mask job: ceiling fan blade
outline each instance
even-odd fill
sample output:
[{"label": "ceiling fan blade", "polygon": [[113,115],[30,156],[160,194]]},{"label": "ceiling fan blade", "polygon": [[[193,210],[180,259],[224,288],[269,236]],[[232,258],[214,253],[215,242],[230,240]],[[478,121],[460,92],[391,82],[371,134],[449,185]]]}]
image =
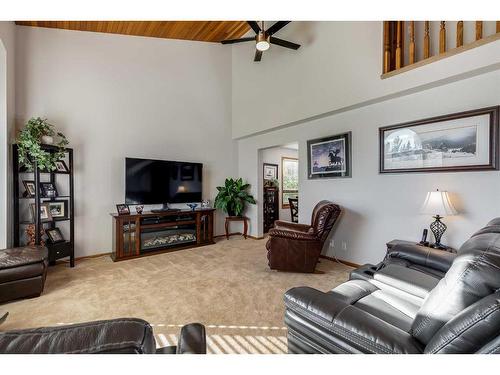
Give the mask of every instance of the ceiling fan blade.
[{"label": "ceiling fan blade", "polygon": [[261,61],[262,55],[262,51],[256,50],[255,56],[254,58],[254,62],[256,62]]},{"label": "ceiling fan blade", "polygon": [[222,40],[221,43],[224,44],[231,44],[244,42],[251,41],[255,41],[255,37],[246,37],[244,38],[234,39],[226,40]]},{"label": "ceiling fan blade", "polygon": [[280,30],[289,23],[292,21],[279,21],[274,24],[267,30],[266,29],[267,34],[272,35]]},{"label": "ceiling fan blade", "polygon": [[278,45],[283,47],[292,49],[297,50],[300,46],[301,45],[291,42],[287,41],[271,36],[270,39],[270,43],[273,44]]},{"label": "ceiling fan blade", "polygon": [[253,30],[257,35],[261,30],[261,29],[257,22],[255,21],[247,21],[247,22],[249,25]]}]

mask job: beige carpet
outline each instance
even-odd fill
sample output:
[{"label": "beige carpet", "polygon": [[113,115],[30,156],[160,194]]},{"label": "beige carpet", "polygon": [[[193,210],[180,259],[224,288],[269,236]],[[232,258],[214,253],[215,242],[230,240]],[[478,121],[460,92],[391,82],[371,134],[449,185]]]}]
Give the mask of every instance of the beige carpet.
[{"label": "beige carpet", "polygon": [[158,346],[176,343],[180,326],[190,322],[200,322],[206,325],[209,353],[286,353],[286,329],[283,322],[284,310],[283,293],[290,288],[305,285],[326,291],[346,280],[348,271],[352,268],[331,261],[322,259],[318,267],[325,274],[300,274],[271,271],[267,265],[265,241],[233,237],[229,240],[221,239],[214,245],[114,263],[109,256],[80,260],[72,270],[66,263],[49,268],[45,290],[41,297],[0,305],[0,310],[7,310],[10,314],[6,322],[0,326],[1,331],[15,329],[56,325],[122,317],[136,317],[144,319],[152,324]]}]

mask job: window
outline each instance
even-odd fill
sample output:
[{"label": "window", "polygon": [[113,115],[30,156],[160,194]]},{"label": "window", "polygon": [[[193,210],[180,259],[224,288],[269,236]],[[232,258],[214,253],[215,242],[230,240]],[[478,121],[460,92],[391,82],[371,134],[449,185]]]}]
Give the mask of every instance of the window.
[{"label": "window", "polygon": [[282,208],[289,208],[289,198],[298,198],[298,159],[292,158],[282,157],[281,189],[282,203]]}]

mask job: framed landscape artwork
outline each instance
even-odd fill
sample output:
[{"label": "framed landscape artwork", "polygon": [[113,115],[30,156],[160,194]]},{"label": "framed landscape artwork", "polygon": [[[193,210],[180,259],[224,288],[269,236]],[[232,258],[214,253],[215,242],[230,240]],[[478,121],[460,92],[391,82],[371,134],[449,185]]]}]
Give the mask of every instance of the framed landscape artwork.
[{"label": "framed landscape artwork", "polygon": [[380,173],[425,172],[452,171],[485,170],[493,170],[498,168],[498,144],[499,106],[453,114],[391,126],[379,128],[380,166]]},{"label": "framed landscape artwork", "polygon": [[344,177],[351,177],[351,132],[341,134],[307,141],[308,159],[308,179]]}]

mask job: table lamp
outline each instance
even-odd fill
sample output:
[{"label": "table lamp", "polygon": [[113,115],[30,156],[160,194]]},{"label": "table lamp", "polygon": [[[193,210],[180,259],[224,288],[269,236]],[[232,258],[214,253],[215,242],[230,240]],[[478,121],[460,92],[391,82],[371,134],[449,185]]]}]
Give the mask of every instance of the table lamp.
[{"label": "table lamp", "polygon": [[435,244],[430,247],[441,249],[447,248],[441,244],[441,238],[448,227],[440,220],[445,216],[456,215],[457,213],[456,209],[452,205],[447,192],[436,190],[437,191],[428,192],[424,203],[421,210],[421,214],[427,214],[434,215],[435,221],[430,224],[430,228],[435,238]]}]

